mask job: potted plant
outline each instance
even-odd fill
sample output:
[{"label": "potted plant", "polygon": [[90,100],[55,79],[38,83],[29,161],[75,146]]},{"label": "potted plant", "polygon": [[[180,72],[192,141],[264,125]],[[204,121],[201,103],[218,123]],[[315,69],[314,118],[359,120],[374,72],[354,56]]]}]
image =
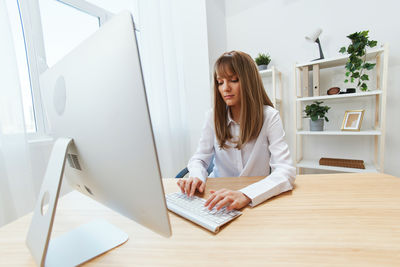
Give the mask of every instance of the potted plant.
[{"label": "potted plant", "polygon": [[351,44],[347,48],[343,47],[338,51],[343,54],[348,53],[349,55],[349,59],[345,66],[347,71],[345,75],[346,75],[345,83],[349,82],[349,77],[352,84],[357,78],[356,87],[357,89],[361,89],[363,91],[367,91],[367,84],[364,82],[369,80],[368,75],[363,71],[368,70],[372,70],[376,64],[372,63],[366,62],[366,47],[374,47],[377,45],[377,41],[373,40],[369,40],[368,35],[369,31],[363,31],[359,32],[356,32],[347,36],[351,40]]},{"label": "potted plant", "polygon": [[324,122],[324,118],[328,123],[329,119],[324,115],[327,113],[330,108],[331,107],[326,106],[322,106],[320,105],[324,102],[320,101],[315,101],[311,104],[306,106],[304,111],[306,115],[305,118],[310,118],[310,130],[313,131],[323,131]]},{"label": "potted plant", "polygon": [[269,54],[267,54],[259,53],[257,57],[255,59],[256,64],[258,65],[258,69],[260,70],[264,70],[267,69],[269,62],[270,64],[271,59]]}]

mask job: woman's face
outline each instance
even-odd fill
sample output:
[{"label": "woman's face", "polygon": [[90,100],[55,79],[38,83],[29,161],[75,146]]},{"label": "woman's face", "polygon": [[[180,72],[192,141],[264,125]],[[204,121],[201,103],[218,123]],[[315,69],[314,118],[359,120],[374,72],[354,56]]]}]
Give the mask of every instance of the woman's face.
[{"label": "woman's face", "polygon": [[219,77],[221,76],[217,75],[218,90],[225,102],[229,107],[240,107],[241,102],[240,91],[240,85],[238,76],[232,73],[228,73],[227,77]]}]

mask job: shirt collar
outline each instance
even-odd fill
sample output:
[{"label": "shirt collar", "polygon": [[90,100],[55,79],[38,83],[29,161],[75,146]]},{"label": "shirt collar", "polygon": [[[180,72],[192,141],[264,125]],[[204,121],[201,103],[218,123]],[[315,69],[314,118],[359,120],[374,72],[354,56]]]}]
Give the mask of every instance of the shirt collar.
[{"label": "shirt collar", "polygon": [[235,122],[231,116],[230,108],[228,106],[227,108],[227,125],[229,126],[231,123],[239,125],[237,122]]}]

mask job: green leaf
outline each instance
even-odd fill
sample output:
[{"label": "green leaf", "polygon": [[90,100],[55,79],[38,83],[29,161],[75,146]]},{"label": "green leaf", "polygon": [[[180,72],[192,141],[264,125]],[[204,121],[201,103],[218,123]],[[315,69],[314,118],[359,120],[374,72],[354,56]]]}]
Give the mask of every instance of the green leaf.
[{"label": "green leaf", "polygon": [[346,69],[349,70],[351,69],[352,65],[353,64],[349,61],[348,61],[345,66]]},{"label": "green leaf", "polygon": [[364,80],[369,80],[369,76],[367,74],[363,74],[360,78],[361,80],[366,81]]},{"label": "green leaf", "polygon": [[344,81],[345,83],[349,83],[347,82],[350,80],[346,79]]},{"label": "green leaf", "polygon": [[363,68],[366,68],[368,70],[372,70],[375,66],[377,64],[373,63],[370,63],[366,62],[363,66]]},{"label": "green leaf", "polygon": [[357,38],[358,34],[357,32],[352,34],[351,34],[346,37],[349,38],[351,40],[353,40]]},{"label": "green leaf", "polygon": [[361,90],[363,91],[367,91],[367,85],[364,83],[362,83],[361,86]]},{"label": "green leaf", "polygon": [[362,65],[363,61],[361,58],[356,57],[353,61],[353,64],[356,69],[360,69]]},{"label": "green leaf", "polygon": [[339,52],[343,54],[346,53],[346,47],[341,47],[339,51]]},{"label": "green leaf", "polygon": [[354,72],[351,77],[352,78],[359,78],[360,77],[360,73],[358,72]]},{"label": "green leaf", "polygon": [[355,78],[351,77],[351,83],[354,83],[354,79]]},{"label": "green leaf", "polygon": [[377,41],[373,40],[369,41],[368,42],[368,46],[372,48],[373,46],[374,48],[377,44]]},{"label": "green leaf", "polygon": [[345,74],[347,78],[350,74],[350,72],[347,72]]},{"label": "green leaf", "polygon": [[318,115],[312,115],[311,118],[312,121],[314,121],[318,120]]}]

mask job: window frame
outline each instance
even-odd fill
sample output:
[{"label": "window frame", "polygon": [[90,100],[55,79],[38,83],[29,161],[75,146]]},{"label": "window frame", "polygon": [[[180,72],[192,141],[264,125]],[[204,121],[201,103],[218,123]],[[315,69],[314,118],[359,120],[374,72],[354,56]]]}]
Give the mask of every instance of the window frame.
[{"label": "window frame", "polygon": [[[43,103],[41,98],[40,81],[40,75],[49,68],[47,63],[44,42],[39,4],[39,0],[17,0],[24,39],[30,84],[32,96],[33,109],[36,128],[36,132],[32,133],[27,133],[28,140],[48,139],[48,135],[49,129],[44,110]],[[83,0],[53,0],[61,3],[98,18],[100,27],[113,16],[113,13],[99,7]]]}]

